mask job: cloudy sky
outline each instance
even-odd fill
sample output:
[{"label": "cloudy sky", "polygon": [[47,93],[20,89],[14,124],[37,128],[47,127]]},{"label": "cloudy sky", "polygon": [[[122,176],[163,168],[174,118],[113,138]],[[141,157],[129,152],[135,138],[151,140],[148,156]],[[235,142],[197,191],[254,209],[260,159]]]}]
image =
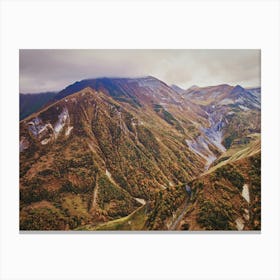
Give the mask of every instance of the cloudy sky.
[{"label": "cloudy sky", "polygon": [[19,90],[23,93],[31,93],[49,91],[58,91],[70,84],[76,81],[88,78],[105,77],[137,77],[151,75],[156,77],[162,80],[168,84],[175,84],[186,89],[193,85],[202,86],[214,85],[227,83],[233,85],[239,84],[245,87],[260,86],[260,50],[20,50],[19,55],[19,67],[20,73]]}]

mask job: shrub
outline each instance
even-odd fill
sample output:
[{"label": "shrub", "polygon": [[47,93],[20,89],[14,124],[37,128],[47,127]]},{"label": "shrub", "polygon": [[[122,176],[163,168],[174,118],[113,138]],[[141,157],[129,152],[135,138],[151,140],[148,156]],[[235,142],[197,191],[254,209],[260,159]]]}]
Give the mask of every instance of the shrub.
[{"label": "shrub", "polygon": [[244,178],[233,166],[229,165],[225,165],[217,169],[215,173],[218,180],[219,179],[224,178],[231,182],[232,185],[236,187],[241,191],[244,184]]},{"label": "shrub", "polygon": [[200,206],[200,211],[198,215],[197,222],[207,230],[227,230],[232,229],[230,225],[230,219],[231,213],[224,208],[225,207],[220,207],[219,205],[212,202],[213,201],[204,200]]}]

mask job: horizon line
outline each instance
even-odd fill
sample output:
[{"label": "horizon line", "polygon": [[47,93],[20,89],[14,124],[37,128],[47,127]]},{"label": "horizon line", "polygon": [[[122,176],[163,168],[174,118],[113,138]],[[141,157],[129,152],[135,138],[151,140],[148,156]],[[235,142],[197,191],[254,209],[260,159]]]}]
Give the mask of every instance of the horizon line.
[{"label": "horizon line", "polygon": [[248,89],[261,88],[261,85],[258,86],[258,85],[246,87],[242,86],[242,83],[238,83],[234,85],[233,85],[226,83],[219,83],[211,85],[204,86],[200,86],[196,84],[194,84],[191,86],[187,88],[182,88],[182,87],[172,83],[173,84],[168,84],[162,80],[152,75],[147,75],[145,76],[126,77],[114,76],[102,76],[91,78],[87,78],[79,80],[77,80],[67,85],[61,89],[53,90],[38,91],[30,92],[25,91],[21,92],[19,89],[19,94],[27,95],[32,94],[56,93],[58,93],[68,87],[76,83],[78,83],[84,81],[92,80],[105,79],[136,79],[153,78],[160,81],[164,83],[170,87],[175,86],[181,89],[186,91],[192,88],[193,87],[202,88],[220,86],[226,86],[224,85],[236,87],[234,86],[240,86],[244,88],[244,89]]}]

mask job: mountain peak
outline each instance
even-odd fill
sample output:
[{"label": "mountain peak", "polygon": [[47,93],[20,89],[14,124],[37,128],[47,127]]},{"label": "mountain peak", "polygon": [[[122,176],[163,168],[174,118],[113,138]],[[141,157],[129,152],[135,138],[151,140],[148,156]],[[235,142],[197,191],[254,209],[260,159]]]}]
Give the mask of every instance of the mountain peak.
[{"label": "mountain peak", "polygon": [[185,92],[185,90],[178,86],[174,84],[172,84],[171,87],[173,90],[180,94],[184,94]]},{"label": "mountain peak", "polygon": [[232,89],[231,94],[235,94],[238,93],[243,92],[246,90],[244,88],[239,85],[237,85]]},{"label": "mountain peak", "polygon": [[199,88],[197,85],[193,85],[186,90],[195,90]]}]

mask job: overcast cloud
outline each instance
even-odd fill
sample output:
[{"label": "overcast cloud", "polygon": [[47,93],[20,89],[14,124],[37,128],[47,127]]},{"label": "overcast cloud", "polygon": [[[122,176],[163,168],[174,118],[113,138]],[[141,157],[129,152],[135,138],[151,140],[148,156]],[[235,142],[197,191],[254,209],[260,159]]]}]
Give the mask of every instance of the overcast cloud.
[{"label": "overcast cloud", "polygon": [[137,77],[151,75],[156,77],[162,80],[168,84],[175,84],[186,89],[193,85],[204,86],[222,84],[226,83],[232,85],[240,84],[245,87],[249,87],[260,86],[260,50],[20,50],[19,64],[20,74],[19,88],[21,93],[29,93],[49,91],[58,91],[64,88],[68,85],[76,81],[88,78],[107,77]]}]

